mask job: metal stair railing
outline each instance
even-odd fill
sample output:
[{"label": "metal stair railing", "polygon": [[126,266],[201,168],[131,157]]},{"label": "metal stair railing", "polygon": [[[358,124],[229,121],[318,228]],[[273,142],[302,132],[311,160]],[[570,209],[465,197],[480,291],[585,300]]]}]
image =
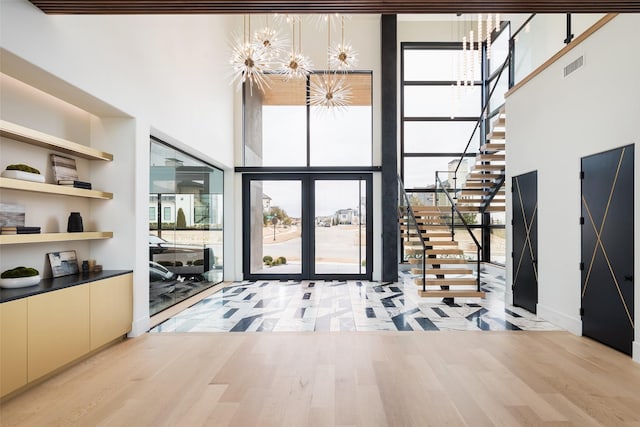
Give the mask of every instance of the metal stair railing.
[{"label": "metal stair railing", "polygon": [[398,209],[399,219],[403,218],[406,219],[407,229],[407,236],[411,236],[412,230],[413,227],[416,235],[418,237],[422,247],[422,277],[423,291],[426,291],[426,254],[427,246],[420,230],[408,196],[404,188],[401,178],[398,175],[398,185],[399,189],[398,193],[400,199]]},{"label": "metal stair railing", "polygon": [[[511,52],[509,52],[505,60],[501,66],[498,75],[494,80],[494,84],[490,91],[490,92],[477,120],[469,139],[454,171],[453,181],[454,199],[457,199],[456,192],[457,194],[457,182],[459,169],[467,153],[477,131],[482,121],[486,118],[487,110],[489,106],[494,92],[505,69],[508,69],[511,59]],[[489,205],[500,187],[498,186],[490,192],[486,199],[483,199],[483,203],[480,207],[479,212],[483,213]],[[500,186],[504,181],[504,176],[502,176]]]},{"label": "metal stair railing", "polygon": [[451,205],[451,227],[452,241],[455,240],[455,217],[454,213],[456,213],[462,223],[468,232],[476,246],[477,254],[476,258],[477,268],[476,275],[477,291],[481,291],[480,273],[481,255],[482,247],[481,245],[473,233],[469,225],[462,214],[459,210],[449,192],[443,183],[439,176],[439,172],[450,173],[449,171],[436,171],[436,205],[438,200],[437,196],[438,186],[439,185]]}]

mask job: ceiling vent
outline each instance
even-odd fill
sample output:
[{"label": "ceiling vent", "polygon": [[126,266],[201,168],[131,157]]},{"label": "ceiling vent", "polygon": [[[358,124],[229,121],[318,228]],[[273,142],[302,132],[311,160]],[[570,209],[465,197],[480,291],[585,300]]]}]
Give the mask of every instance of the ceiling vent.
[{"label": "ceiling vent", "polygon": [[565,66],[563,71],[564,77],[565,78],[567,77],[578,70],[584,66],[584,55],[579,56],[577,59]]}]

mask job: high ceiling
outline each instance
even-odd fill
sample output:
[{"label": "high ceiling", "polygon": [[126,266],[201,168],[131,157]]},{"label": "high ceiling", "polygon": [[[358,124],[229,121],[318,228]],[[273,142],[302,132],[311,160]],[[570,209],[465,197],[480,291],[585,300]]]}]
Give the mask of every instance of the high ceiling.
[{"label": "high ceiling", "polygon": [[258,13],[343,13],[350,14],[373,13],[391,14],[418,13],[498,13],[577,13],[640,12],[640,1],[624,0],[603,1],[599,0],[487,0],[326,0],[249,0],[239,1],[217,0],[79,0],[29,0],[47,14],[235,14]]}]

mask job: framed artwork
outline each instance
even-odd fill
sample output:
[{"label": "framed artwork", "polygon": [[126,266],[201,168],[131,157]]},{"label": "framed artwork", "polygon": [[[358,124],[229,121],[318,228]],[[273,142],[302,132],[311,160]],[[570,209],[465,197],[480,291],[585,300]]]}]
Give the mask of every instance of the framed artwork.
[{"label": "framed artwork", "polygon": [[52,272],[54,278],[68,275],[77,274],[79,271],[77,259],[75,250],[70,251],[56,252],[49,253],[48,256]]},{"label": "framed artwork", "polygon": [[17,227],[25,225],[25,207],[21,205],[4,203],[0,203],[0,227]]}]

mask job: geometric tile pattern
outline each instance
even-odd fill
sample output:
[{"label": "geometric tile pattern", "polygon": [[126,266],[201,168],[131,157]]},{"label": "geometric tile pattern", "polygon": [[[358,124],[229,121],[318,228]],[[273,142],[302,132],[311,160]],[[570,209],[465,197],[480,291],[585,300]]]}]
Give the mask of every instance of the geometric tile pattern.
[{"label": "geometric tile pattern", "polygon": [[419,298],[417,292],[419,287],[412,283],[412,275],[400,273],[399,282],[387,283],[360,281],[251,281],[235,282],[152,329],[150,332],[244,332],[323,331],[413,331],[466,330],[498,331],[503,330],[558,330],[555,326],[520,308],[504,305],[504,278],[482,275],[482,288],[487,294],[487,298],[456,298],[454,303],[446,304],[439,298]]}]

